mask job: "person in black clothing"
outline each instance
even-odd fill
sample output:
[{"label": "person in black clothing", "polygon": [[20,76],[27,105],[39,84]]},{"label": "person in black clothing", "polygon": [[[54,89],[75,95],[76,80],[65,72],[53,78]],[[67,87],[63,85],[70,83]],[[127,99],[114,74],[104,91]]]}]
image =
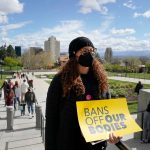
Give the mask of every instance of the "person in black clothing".
[{"label": "person in black clothing", "polygon": [[144,112],[144,117],[143,130],[143,140],[141,140],[145,143],[150,143],[150,101],[148,105],[147,106],[145,114]]},{"label": "person in black clothing", "polygon": [[140,89],[144,88],[143,87],[143,83],[142,85],[141,81],[139,81],[136,86],[135,88],[135,92],[136,92],[138,96],[139,94]]},{"label": "person in black clothing", "polygon": [[[45,150],[80,150],[78,149],[87,150],[105,150],[107,145],[107,141],[101,142],[93,146],[90,142],[86,142],[82,134],[79,125],[77,115],[76,105],[76,101],[106,99],[106,96],[109,97],[108,90],[107,76],[102,64],[94,57],[95,52],[95,48],[92,42],[88,38],[84,37],[79,37],[73,40],[72,40],[69,46],[69,59],[61,71],[56,74],[52,81],[48,90],[46,104],[46,116],[45,139]],[[120,137],[113,135],[115,134],[109,134],[109,142],[114,144],[120,141]]]}]

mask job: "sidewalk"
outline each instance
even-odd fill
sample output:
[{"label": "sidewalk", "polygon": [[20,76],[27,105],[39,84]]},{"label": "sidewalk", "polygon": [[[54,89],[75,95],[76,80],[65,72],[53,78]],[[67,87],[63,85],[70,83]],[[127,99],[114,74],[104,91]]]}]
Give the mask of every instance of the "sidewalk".
[{"label": "sidewalk", "polygon": [[29,116],[20,116],[20,112],[19,110],[15,112],[14,122],[14,126],[13,130],[6,130],[7,126],[6,113],[6,107],[4,107],[4,101],[2,100],[0,100],[0,150],[44,150],[44,146],[42,142],[42,139],[40,134],[40,130],[35,128],[35,116],[33,119],[29,119]]},{"label": "sidewalk", "polygon": [[[42,139],[40,129],[36,129],[36,124],[35,117],[31,119],[30,118],[29,116],[20,116],[20,112],[19,110],[15,112],[14,117],[14,126],[13,130],[7,130],[7,124],[6,111],[6,107],[4,107],[4,102],[3,98],[1,98],[0,103],[0,150],[44,150],[44,144],[42,141]],[[49,84],[42,80],[34,79],[35,94],[36,94],[38,100],[40,105],[42,105],[42,107],[45,107],[45,103],[46,95]],[[20,81],[19,79],[12,79],[13,82],[17,80]],[[26,109],[26,114],[27,112],[27,107]],[[43,102],[44,100],[44,104]]]}]

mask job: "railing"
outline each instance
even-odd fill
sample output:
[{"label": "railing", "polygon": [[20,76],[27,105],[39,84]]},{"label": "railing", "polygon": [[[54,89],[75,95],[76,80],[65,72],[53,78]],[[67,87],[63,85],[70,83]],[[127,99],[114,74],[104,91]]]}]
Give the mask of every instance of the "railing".
[{"label": "railing", "polygon": [[41,117],[41,135],[43,143],[45,143],[45,118],[42,112]]},{"label": "railing", "polygon": [[45,143],[45,117],[42,111],[42,107],[40,105],[36,104],[36,128],[39,128],[41,132],[41,135],[43,143]]},{"label": "railing", "polygon": [[[139,111],[131,113],[132,114],[137,114],[141,113],[141,127],[143,130],[143,126],[144,116],[144,112],[146,112],[146,110],[142,110],[144,111]],[[142,140],[143,135],[143,131],[141,131],[141,135],[140,140]]]}]

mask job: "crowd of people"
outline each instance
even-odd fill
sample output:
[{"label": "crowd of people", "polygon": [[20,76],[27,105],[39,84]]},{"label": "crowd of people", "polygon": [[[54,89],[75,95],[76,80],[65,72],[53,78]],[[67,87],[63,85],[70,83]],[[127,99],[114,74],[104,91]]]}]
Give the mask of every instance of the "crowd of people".
[{"label": "crowd of people", "polygon": [[13,77],[15,80],[14,84],[11,79],[6,80],[4,81],[2,86],[1,87],[1,91],[3,88],[4,94],[5,106],[13,106],[15,111],[18,110],[22,111],[21,112],[21,116],[22,116],[26,115],[26,111],[25,109],[27,105],[28,112],[28,116],[29,114],[30,118],[34,117],[34,104],[36,101],[36,97],[33,88],[33,80],[29,80],[28,76],[27,75],[23,73],[24,74],[19,74],[17,73],[15,77]]}]

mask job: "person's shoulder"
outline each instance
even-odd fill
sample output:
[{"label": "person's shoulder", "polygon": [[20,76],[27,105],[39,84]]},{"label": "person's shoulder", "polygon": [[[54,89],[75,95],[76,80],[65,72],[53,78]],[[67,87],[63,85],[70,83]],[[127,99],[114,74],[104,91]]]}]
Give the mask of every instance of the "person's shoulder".
[{"label": "person's shoulder", "polygon": [[62,86],[61,85],[63,84],[60,83],[62,83],[61,79],[62,81],[61,76],[60,74],[55,74],[53,78],[50,83],[50,87]]},{"label": "person's shoulder", "polygon": [[56,81],[60,82],[61,80],[61,75],[59,74],[55,74],[52,80],[52,81]]}]

